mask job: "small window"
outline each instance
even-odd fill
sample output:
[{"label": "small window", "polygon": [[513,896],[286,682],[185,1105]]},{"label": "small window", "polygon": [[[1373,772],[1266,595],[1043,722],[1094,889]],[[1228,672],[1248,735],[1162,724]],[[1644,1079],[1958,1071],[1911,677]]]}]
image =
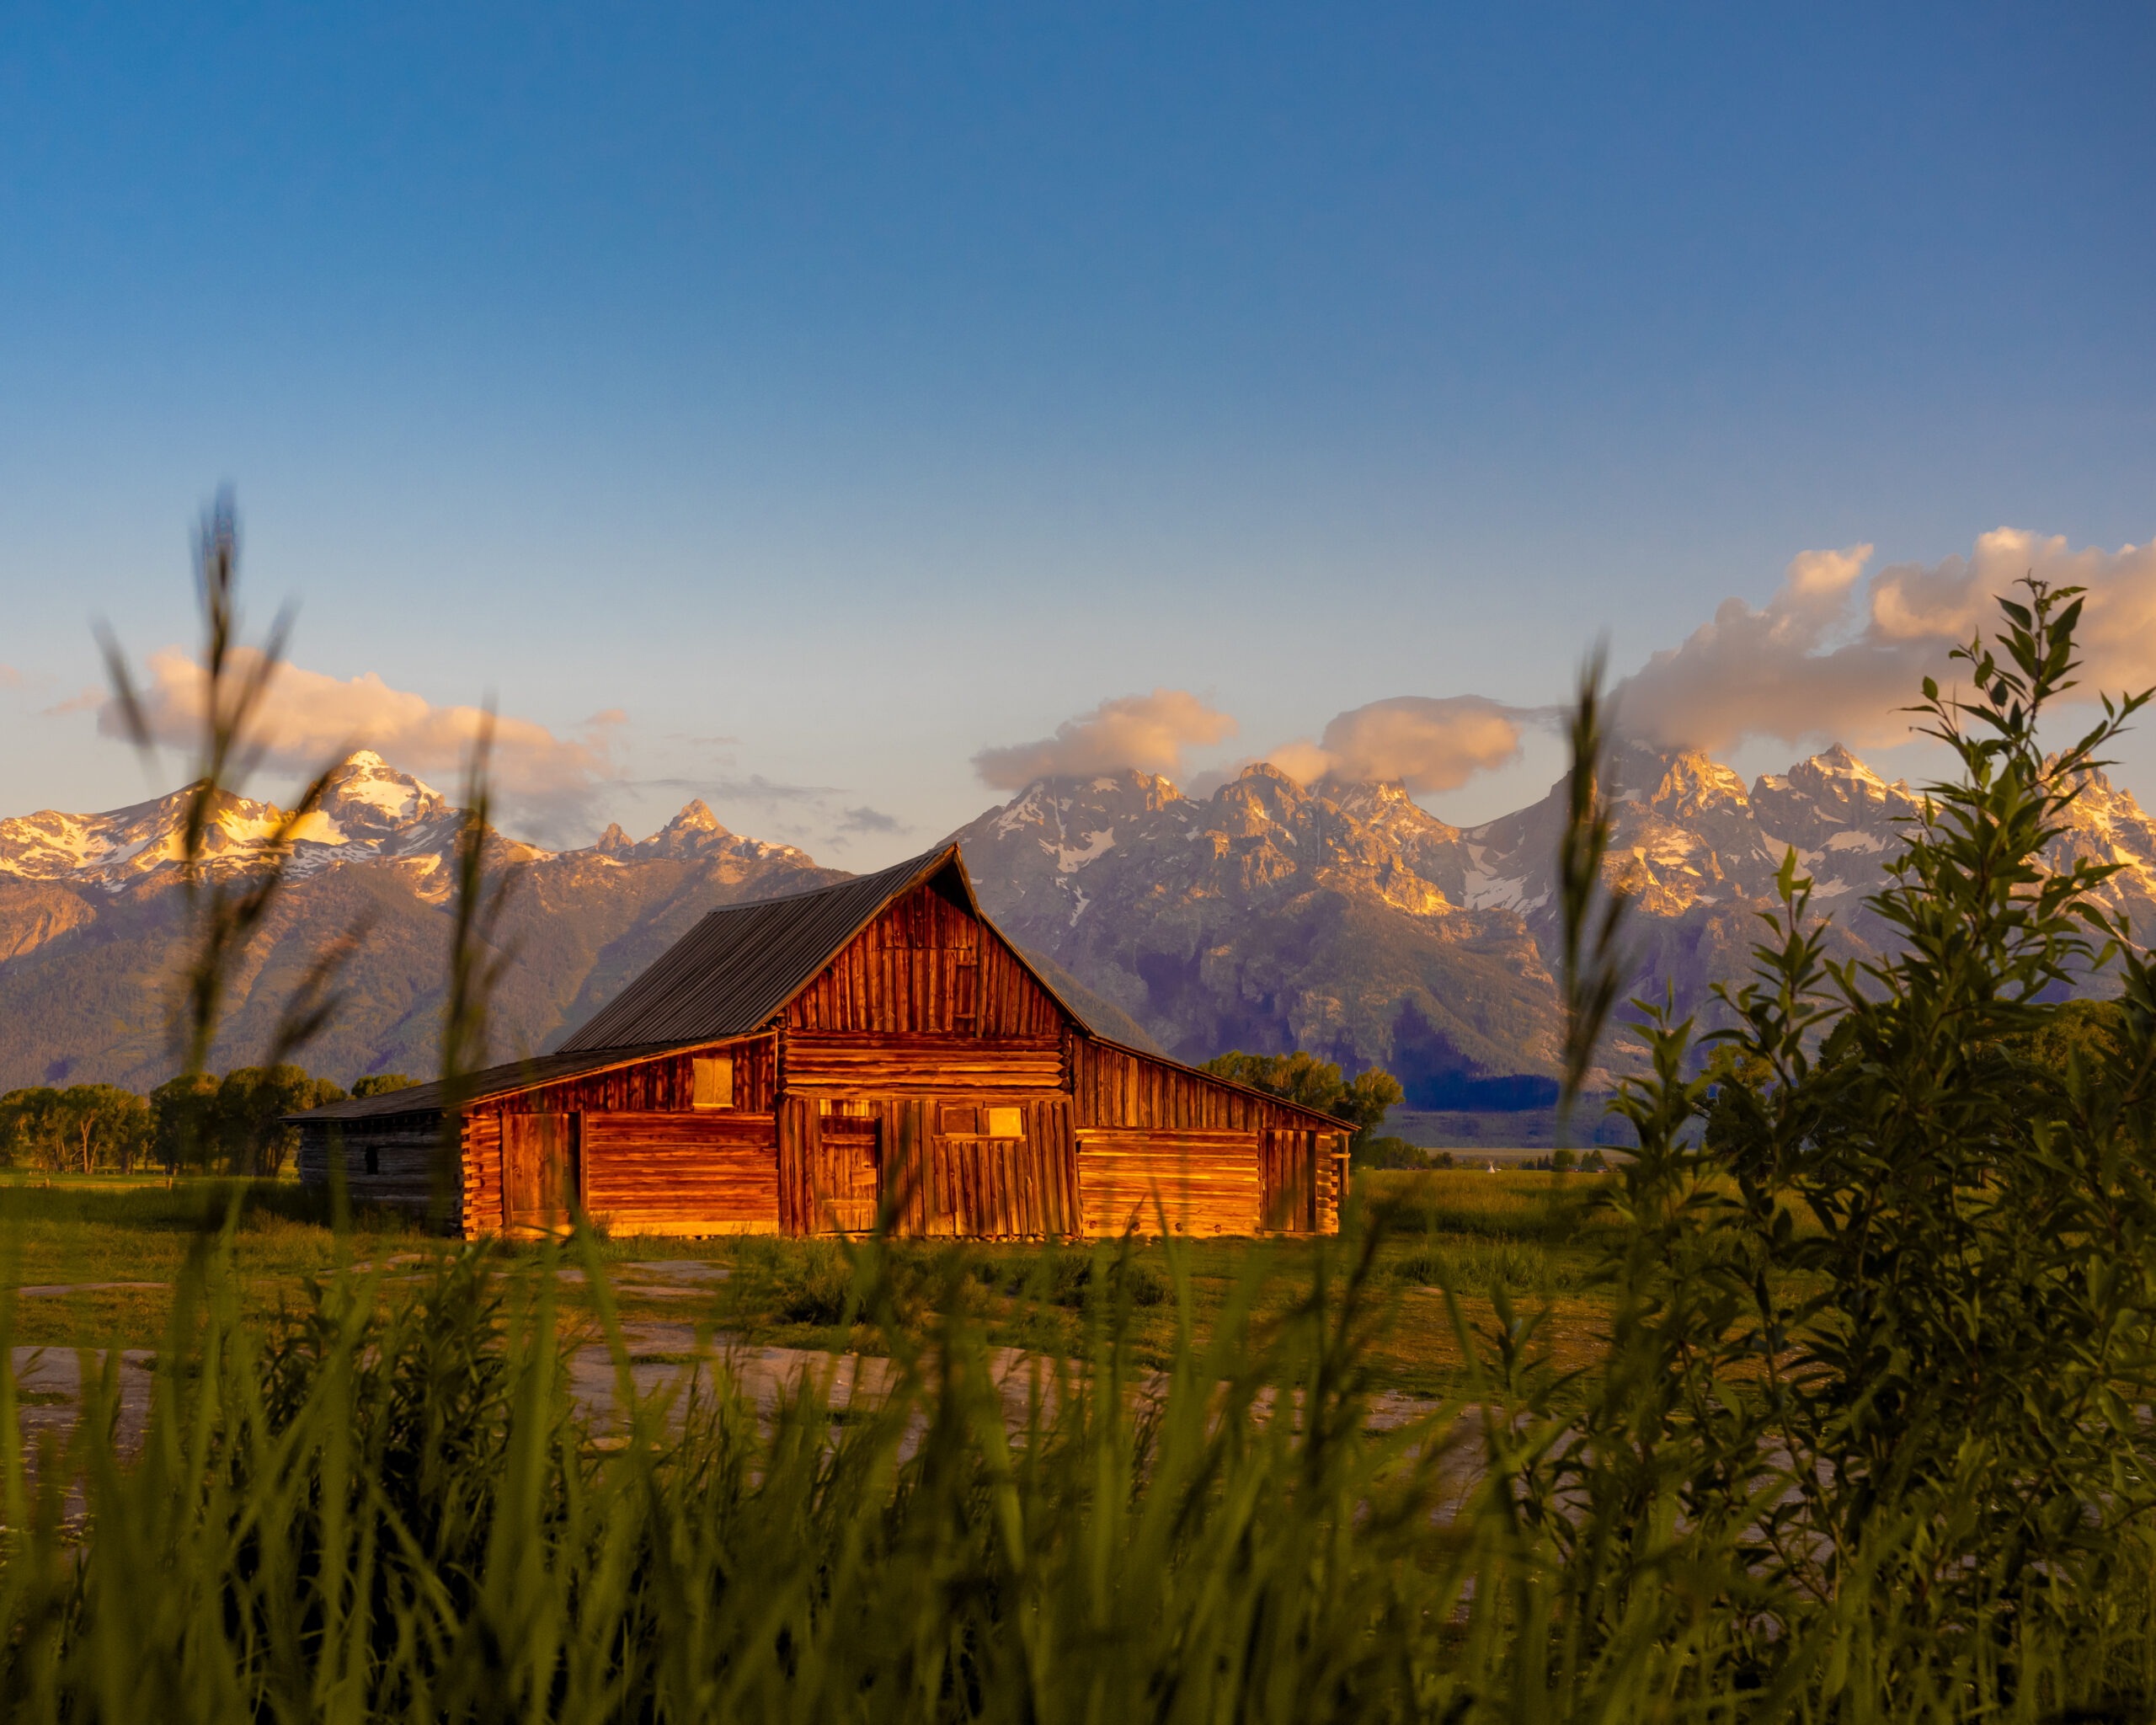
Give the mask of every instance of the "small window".
[{"label": "small window", "polygon": [[1024,1136],[1022,1109],[1017,1106],[1002,1107],[991,1107],[985,1108],[986,1123],[985,1135],[993,1138],[1018,1139]]},{"label": "small window", "polygon": [[972,1104],[946,1104],[938,1107],[937,1130],[945,1135],[974,1135],[978,1129],[977,1108]]},{"label": "small window", "polygon": [[692,1106],[697,1108],[718,1108],[733,1107],[733,1065],[730,1056],[698,1057],[692,1060]]}]

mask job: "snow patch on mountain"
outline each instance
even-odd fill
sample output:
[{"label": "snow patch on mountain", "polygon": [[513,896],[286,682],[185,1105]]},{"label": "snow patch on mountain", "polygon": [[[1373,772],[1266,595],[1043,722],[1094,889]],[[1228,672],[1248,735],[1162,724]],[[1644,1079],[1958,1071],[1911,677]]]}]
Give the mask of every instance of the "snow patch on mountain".
[{"label": "snow patch on mountain", "polygon": [[1112,827],[1085,834],[1086,842],[1082,848],[1066,844],[1049,846],[1043,841],[1043,846],[1056,855],[1058,873],[1065,874],[1073,873],[1102,856],[1115,844],[1115,834]]}]

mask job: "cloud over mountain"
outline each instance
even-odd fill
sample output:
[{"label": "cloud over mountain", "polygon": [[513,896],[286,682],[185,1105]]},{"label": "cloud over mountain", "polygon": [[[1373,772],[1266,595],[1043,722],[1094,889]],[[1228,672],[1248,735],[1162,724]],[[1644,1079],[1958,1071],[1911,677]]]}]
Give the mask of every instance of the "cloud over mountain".
[{"label": "cloud over mountain", "polygon": [[1338,714],[1326,726],[1319,744],[1301,740],[1272,751],[1266,759],[1305,785],[1327,777],[1352,782],[1392,782],[1416,793],[1456,788],[1474,772],[1504,765],[1518,754],[1523,713],[1482,697],[1470,695],[1440,698],[1408,696],[1382,699]]},{"label": "cloud over mountain", "polygon": [[1872,546],[1803,553],[1789,564],[1780,587],[1761,610],[1732,596],[1678,647],[1659,652],[1618,688],[1618,722],[1628,731],[1663,746],[1723,750],[1755,735],[1788,741],[1831,735],[1860,746],[1902,740],[1909,729],[1904,708],[1927,674],[1949,686],[1956,680],[1950,650],[1994,625],[1996,596],[2013,594],[2025,575],[2089,589],[2079,638],[2084,665],[2078,697],[2156,683],[2156,542],[2108,552],[2004,526],[1978,537],[1971,557],[1887,566],[1873,577],[1860,605],[1857,587]]},{"label": "cloud over mountain", "polygon": [[1015,791],[1043,777],[1078,777],[1132,769],[1173,776],[1179,772],[1185,749],[1216,744],[1236,734],[1236,720],[1188,692],[1157,686],[1150,695],[1134,695],[1104,700],[1092,712],[1062,723],[1052,737],[1006,746],[983,748],[972,760],[981,781],[993,788]]},{"label": "cloud over mountain", "polygon": [[[280,667],[269,686],[253,729],[264,763],[275,768],[307,773],[348,749],[370,748],[413,772],[454,782],[485,718],[481,708],[437,705],[416,692],[392,688],[374,672],[344,680],[287,664]],[[499,793],[546,826],[577,820],[613,772],[609,756],[611,736],[625,718],[617,708],[593,715],[582,738],[560,738],[535,722],[503,714],[494,718],[492,771]],[[201,667],[193,657],[175,647],[152,654],[139,694],[151,735],[158,743],[191,749],[201,736],[206,691]],[[99,708],[99,728],[105,735],[125,736],[128,731],[117,702],[109,697]],[[246,676],[257,661],[251,648],[236,651],[236,675]]]}]

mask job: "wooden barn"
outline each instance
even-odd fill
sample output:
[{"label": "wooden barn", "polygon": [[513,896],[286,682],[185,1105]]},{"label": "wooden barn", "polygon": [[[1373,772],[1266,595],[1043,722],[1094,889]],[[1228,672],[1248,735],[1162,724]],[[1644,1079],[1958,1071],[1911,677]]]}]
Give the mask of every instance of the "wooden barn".
[{"label": "wooden barn", "polygon": [[[712,910],[556,1051],[472,1076],[457,1126],[460,1167],[440,1195],[449,1224],[466,1236],[541,1233],[566,1226],[573,1202],[617,1235],[865,1232],[887,1212],[893,1233],[914,1236],[1048,1237],[1172,1231],[1199,1235],[1336,1231],[1348,1141],[1338,1120],[1095,1034],[981,912],[956,845],[889,868],[803,894]],[[430,1210],[436,1202],[435,1160],[444,1137],[441,1087],[431,1084],[299,1114],[302,1179],[320,1185],[339,1154],[351,1196]]]}]

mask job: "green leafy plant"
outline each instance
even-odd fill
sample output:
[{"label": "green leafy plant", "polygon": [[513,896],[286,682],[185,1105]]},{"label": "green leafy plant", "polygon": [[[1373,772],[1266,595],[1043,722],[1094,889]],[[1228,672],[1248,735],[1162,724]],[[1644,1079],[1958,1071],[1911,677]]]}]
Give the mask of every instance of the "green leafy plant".
[{"label": "green leafy plant", "polygon": [[[1600,1273],[1616,1300],[1605,1363],[1567,1385],[1536,1364],[1533,1320],[1486,1352],[1496,1402],[1518,1410],[1492,1448],[1524,1542],[1551,1554],[1565,1659],[1601,1657],[1671,1585],[1731,1628],[1726,1655],[1764,1696],[1833,1696],[1856,1684],[1875,1712],[1935,1704],[1971,1678],[2020,1706],[2110,1674],[2139,1695],[2148,1674],[2122,1653],[2117,1624],[2150,1572],[2153,1247],[2156,1243],[2150,1087],[2156,1052],[2156,975],[2092,899],[2109,866],[2052,867],[2047,851],[2101,750],[2148,697],[2105,700],[2100,721],[2056,755],[2041,746],[2039,724],[2072,680],[2078,595],[2031,582],[2027,604],[2005,600],[1998,644],[1961,649],[1979,695],[1957,702],[1926,681],[1922,711],[1961,774],[1935,786],[1871,908],[1900,937],[1891,955],[1865,965],[1832,965],[1792,852],[1755,982],[1724,995],[1735,1019],[1706,1074],[1694,1073],[1689,1023],[1638,1002],[1653,1076],[1626,1086],[1614,1105],[1640,1139],[1614,1181],[1614,1242]],[[2080,1042],[2063,1065],[2036,1057],[2062,994],[2116,963],[2126,990],[2105,1037]],[[1595,881],[1567,875],[1567,919],[1586,927]],[[1596,809],[1577,798],[1572,855],[1593,855]],[[1576,985],[1583,1013],[1614,987],[1608,968]]]}]

